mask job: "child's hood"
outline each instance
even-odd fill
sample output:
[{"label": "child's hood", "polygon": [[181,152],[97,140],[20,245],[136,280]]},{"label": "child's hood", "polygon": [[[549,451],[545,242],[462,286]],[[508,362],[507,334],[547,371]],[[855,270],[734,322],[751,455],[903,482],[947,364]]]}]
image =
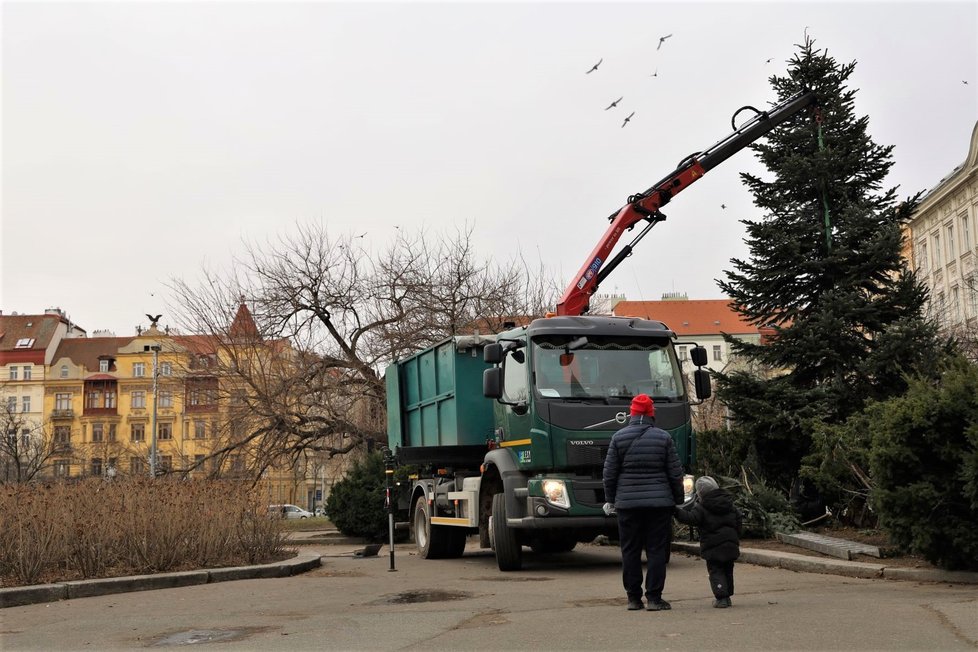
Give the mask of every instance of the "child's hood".
[{"label": "child's hood", "polygon": [[733,498],[729,492],[723,489],[716,489],[705,494],[702,498],[702,504],[704,509],[712,513],[719,514],[724,514],[733,511],[734,507]]}]

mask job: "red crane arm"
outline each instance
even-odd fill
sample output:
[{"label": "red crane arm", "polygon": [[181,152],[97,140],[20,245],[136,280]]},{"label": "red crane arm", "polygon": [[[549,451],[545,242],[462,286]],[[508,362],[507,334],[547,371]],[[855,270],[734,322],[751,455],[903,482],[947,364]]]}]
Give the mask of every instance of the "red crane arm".
[{"label": "red crane arm", "polygon": [[[812,91],[802,90],[768,111],[762,112],[748,106],[737,111],[732,118],[732,124],[741,110],[749,109],[756,114],[742,126],[706,150],[687,157],[676,170],[644,192],[629,197],[626,205],[610,217],[611,224],[562,295],[554,315],[582,315],[588,311],[590,296],[609,273],[631,254],[634,246],[655,224],[666,218],[658,211],[676,195],[717,165],[758,139],[805,108],[814,105],[817,99]],[[643,220],[648,222],[646,227],[609,262],[612,251],[624,233]]]}]

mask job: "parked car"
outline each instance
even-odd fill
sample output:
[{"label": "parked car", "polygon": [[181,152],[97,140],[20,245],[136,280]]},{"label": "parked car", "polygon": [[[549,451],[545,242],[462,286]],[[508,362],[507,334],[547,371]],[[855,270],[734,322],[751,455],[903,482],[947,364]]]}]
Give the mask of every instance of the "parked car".
[{"label": "parked car", "polygon": [[295,505],[289,504],[282,504],[278,505],[269,505],[269,515],[281,515],[281,517],[289,519],[303,519],[313,517],[312,513]]}]

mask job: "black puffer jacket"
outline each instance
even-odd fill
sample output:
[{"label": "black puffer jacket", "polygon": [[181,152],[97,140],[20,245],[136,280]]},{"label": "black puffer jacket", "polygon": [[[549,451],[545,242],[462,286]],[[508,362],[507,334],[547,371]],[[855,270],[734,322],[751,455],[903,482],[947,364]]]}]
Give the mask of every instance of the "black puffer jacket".
[{"label": "black puffer jacket", "polygon": [[656,507],[672,507],[683,502],[682,476],[683,472],[672,438],[667,432],[654,426],[654,421],[648,416],[632,416],[629,425],[616,432],[611,441],[605,461],[603,471],[606,501],[614,504],[617,509],[626,509]]},{"label": "black puffer jacket", "polygon": [[724,489],[717,489],[706,493],[685,508],[677,507],[674,515],[680,522],[698,527],[700,535],[700,554],[703,559],[722,562],[736,560],[739,556],[739,535],[741,527],[741,515],[734,505],[732,495]]}]

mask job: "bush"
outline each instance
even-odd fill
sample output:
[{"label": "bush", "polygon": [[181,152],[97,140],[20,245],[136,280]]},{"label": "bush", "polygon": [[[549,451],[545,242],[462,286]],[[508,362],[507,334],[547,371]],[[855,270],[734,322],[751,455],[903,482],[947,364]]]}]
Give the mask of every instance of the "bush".
[{"label": "bush", "polygon": [[871,467],[875,483],[874,500],[883,526],[897,545],[923,555],[929,561],[942,568],[978,570],[978,469],[978,368],[961,358],[950,361],[938,384],[915,379],[904,396],[869,406],[865,423],[871,432],[873,444]]},{"label": "bush", "polygon": [[388,537],[388,517],[385,505],[386,482],[384,461],[381,453],[371,453],[361,460],[357,460],[344,479],[339,481],[334,485],[326,502],[326,515],[340,531],[348,536],[358,536],[374,542],[384,542]]}]

